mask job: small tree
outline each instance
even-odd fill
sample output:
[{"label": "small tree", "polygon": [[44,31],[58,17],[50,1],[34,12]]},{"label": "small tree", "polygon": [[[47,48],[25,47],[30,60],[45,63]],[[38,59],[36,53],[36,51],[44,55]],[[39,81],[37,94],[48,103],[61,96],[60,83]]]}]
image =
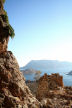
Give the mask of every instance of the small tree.
[{"label": "small tree", "polygon": [[36,71],[34,79],[36,80],[34,81],[38,81],[40,79],[41,71]]}]

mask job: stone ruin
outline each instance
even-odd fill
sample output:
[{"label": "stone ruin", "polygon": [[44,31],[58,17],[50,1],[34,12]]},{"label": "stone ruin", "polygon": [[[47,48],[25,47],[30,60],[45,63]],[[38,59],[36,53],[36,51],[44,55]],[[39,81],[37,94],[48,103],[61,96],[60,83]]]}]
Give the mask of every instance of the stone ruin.
[{"label": "stone ruin", "polygon": [[59,87],[63,88],[64,86],[63,81],[63,77],[58,74],[55,73],[55,74],[50,75],[44,74],[44,76],[43,76],[39,79],[37,92],[36,96],[38,100],[42,100],[41,99],[49,97],[51,89],[52,90],[54,90],[59,88]]}]

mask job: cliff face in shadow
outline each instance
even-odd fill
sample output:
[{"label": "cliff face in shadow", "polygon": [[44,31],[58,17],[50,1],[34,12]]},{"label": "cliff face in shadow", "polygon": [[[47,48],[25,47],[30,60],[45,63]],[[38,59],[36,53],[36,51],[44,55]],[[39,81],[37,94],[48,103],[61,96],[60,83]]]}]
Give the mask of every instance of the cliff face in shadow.
[{"label": "cliff face in shadow", "polygon": [[10,24],[9,23],[7,12],[4,10],[3,5],[5,1],[6,0],[0,0],[0,53],[5,52],[3,51],[7,51],[7,49],[9,37],[13,38],[15,34],[14,31],[14,30]]},{"label": "cliff face in shadow", "polygon": [[3,8],[3,0],[0,0],[0,53],[1,53],[5,51],[7,51],[7,46],[9,38],[9,32],[8,23],[6,15],[6,12]]}]

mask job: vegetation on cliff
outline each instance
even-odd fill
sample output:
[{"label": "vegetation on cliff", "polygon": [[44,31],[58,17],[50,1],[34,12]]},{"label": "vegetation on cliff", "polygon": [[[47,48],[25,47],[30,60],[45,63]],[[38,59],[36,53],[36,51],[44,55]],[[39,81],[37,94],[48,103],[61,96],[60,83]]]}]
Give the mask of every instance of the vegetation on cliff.
[{"label": "vegetation on cliff", "polygon": [[14,30],[10,24],[9,21],[7,13],[4,9],[3,5],[5,2],[5,0],[0,0],[0,54],[6,51],[7,51],[8,45],[9,37],[13,38],[15,35]]},{"label": "vegetation on cliff", "polygon": [[3,0],[3,3],[5,3],[5,0]]},{"label": "vegetation on cliff", "polygon": [[[14,30],[12,26],[10,25],[7,13],[4,9],[4,14],[1,15],[1,16],[3,20],[7,25],[8,34],[12,39],[15,35]],[[6,3],[5,2],[5,0],[1,1],[4,2],[2,4]]]},{"label": "vegetation on cliff", "polygon": [[5,13],[3,16],[5,21],[8,25],[9,34],[12,39],[15,35],[13,27],[9,24],[9,21],[8,16],[6,10]]}]

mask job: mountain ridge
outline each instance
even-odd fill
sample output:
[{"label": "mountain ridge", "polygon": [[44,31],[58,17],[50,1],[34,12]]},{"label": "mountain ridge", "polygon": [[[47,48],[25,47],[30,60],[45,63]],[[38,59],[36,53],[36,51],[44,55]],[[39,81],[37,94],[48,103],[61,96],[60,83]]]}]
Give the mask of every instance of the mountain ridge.
[{"label": "mountain ridge", "polygon": [[28,64],[20,68],[20,69],[24,70],[32,68],[32,69],[39,70],[51,70],[49,69],[56,70],[64,70],[71,71],[72,69],[72,62],[65,61],[53,60],[31,60]]}]

